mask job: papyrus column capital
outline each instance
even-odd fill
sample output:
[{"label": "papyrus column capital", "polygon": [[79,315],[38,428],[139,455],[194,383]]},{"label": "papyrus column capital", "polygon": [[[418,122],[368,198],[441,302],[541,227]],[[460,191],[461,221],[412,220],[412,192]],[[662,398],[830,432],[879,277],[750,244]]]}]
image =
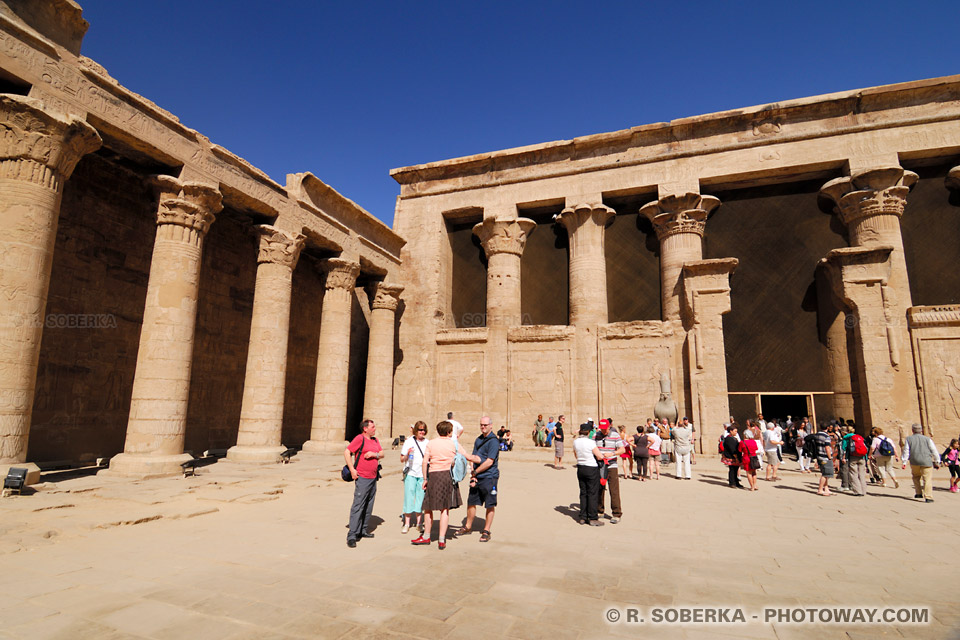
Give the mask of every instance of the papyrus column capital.
[{"label": "papyrus column capital", "polygon": [[585,226],[589,221],[593,227],[603,229],[609,220],[616,215],[615,210],[601,203],[584,203],[566,207],[561,213],[556,216],[556,220],[564,226],[570,236]]},{"label": "papyrus column capital", "polygon": [[399,297],[404,288],[402,285],[379,283],[376,286],[374,297],[371,305],[372,309],[384,309],[394,311],[398,308],[399,302]]},{"label": "papyrus column capital", "polygon": [[526,238],[536,226],[535,221],[525,218],[488,218],[474,226],[473,232],[480,240],[488,259],[494,254],[507,253],[521,256],[525,246]]},{"label": "papyrus column capital", "polygon": [[258,263],[270,263],[288,267],[291,271],[295,268],[306,239],[304,235],[297,233],[292,235],[288,233],[269,225],[259,225],[257,229],[259,237]]},{"label": "papyrus column capital", "polygon": [[677,234],[692,233],[702,238],[705,230],[706,219],[720,204],[720,200],[712,196],[704,196],[694,191],[685,193],[665,196],[642,207],[639,212],[650,220],[660,241]]},{"label": "papyrus column capital", "polygon": [[359,263],[344,259],[338,258],[331,258],[322,262],[320,267],[326,275],[325,280],[325,286],[326,290],[340,289],[351,293],[355,287],[357,278],[360,272],[360,267]]},{"label": "papyrus column capital", "polygon": [[159,175],[153,177],[153,183],[159,195],[159,203],[157,215],[157,226],[172,225],[180,226],[197,232],[201,238],[206,235],[217,214],[222,210],[222,196],[218,187],[198,182],[183,182],[171,176]]},{"label": "papyrus column capital", "polygon": [[945,185],[949,190],[960,191],[960,164],[950,170],[945,180]]},{"label": "papyrus column capital", "polygon": [[849,226],[864,218],[880,215],[889,215],[902,216],[906,203],[906,197],[910,190],[918,180],[917,174],[897,166],[889,166],[858,171],[849,176],[838,178],[828,182],[821,188],[821,194],[833,202],[835,212],[845,225]]},{"label": "papyrus column capital", "polygon": [[21,96],[0,94],[0,177],[37,183],[54,190],[59,190],[63,181],[70,176],[81,157],[99,148],[103,142],[95,129],[84,121],[72,116],[58,116],[45,111],[41,100]]}]

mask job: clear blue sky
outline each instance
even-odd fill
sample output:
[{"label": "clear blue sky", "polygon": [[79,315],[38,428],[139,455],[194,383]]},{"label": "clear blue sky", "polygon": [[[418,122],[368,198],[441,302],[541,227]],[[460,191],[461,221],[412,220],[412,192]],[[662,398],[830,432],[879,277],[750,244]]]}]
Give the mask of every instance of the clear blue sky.
[{"label": "clear blue sky", "polygon": [[82,52],[105,66],[121,83],[176,114],[182,122],[243,157],[283,185],[286,173],[310,171],[390,225],[400,187],[387,174],[392,168],[619,129],[671,119],[837,91],[960,73],[956,0],[937,2],[622,2],[616,1],[515,3],[446,1],[336,2],[321,0],[79,0],[90,26]]}]

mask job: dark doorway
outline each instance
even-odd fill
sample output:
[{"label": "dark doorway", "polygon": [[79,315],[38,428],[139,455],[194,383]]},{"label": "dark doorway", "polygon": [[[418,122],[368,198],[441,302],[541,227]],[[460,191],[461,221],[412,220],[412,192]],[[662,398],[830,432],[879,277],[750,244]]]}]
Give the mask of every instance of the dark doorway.
[{"label": "dark doorway", "polygon": [[807,403],[807,396],[803,395],[761,395],[761,402],[762,412],[765,419],[785,420],[788,415],[794,418],[806,416],[808,414]]}]

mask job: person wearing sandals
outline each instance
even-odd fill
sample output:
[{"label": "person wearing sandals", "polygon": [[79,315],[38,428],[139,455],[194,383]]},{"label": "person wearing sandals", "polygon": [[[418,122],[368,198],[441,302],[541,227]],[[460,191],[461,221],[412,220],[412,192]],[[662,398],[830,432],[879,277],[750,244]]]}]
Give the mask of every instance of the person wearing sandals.
[{"label": "person wearing sandals", "polygon": [[475,441],[472,455],[465,456],[474,466],[471,476],[468,497],[466,519],[456,535],[464,535],[471,532],[478,505],[483,505],[486,509],[484,526],[480,538],[480,542],[488,542],[491,537],[491,529],[498,497],[497,489],[499,480],[499,471],[498,462],[499,448],[496,437],[492,432],[491,419],[487,416],[483,416],[480,421],[481,434]]},{"label": "person wearing sandals", "polygon": [[436,428],[438,437],[429,441],[425,450],[424,463],[426,470],[426,477],[423,482],[424,491],[423,508],[425,532],[411,541],[413,545],[430,545],[433,519],[433,511],[440,511],[438,539],[438,546],[441,551],[446,548],[446,532],[449,520],[449,510],[462,507],[462,499],[457,485],[453,483],[450,471],[458,448],[458,443],[451,437],[454,427],[449,421],[441,421]]},{"label": "person wearing sandals", "polygon": [[401,533],[406,534],[409,530],[413,514],[418,514],[418,522],[414,526],[422,526],[422,506],[424,494],[423,483],[423,470],[424,450],[429,442],[426,438],[427,426],[423,421],[417,421],[412,428],[413,436],[406,440],[401,450],[401,461],[404,465],[404,481],[403,524]]}]

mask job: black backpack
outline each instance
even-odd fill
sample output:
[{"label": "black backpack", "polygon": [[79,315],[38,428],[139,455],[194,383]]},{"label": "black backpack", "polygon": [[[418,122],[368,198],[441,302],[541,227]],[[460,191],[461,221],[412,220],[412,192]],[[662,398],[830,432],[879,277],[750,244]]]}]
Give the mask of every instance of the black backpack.
[{"label": "black backpack", "polygon": [[815,433],[811,433],[804,438],[803,447],[803,455],[810,459],[816,459],[818,456],[818,452],[817,437]]}]

